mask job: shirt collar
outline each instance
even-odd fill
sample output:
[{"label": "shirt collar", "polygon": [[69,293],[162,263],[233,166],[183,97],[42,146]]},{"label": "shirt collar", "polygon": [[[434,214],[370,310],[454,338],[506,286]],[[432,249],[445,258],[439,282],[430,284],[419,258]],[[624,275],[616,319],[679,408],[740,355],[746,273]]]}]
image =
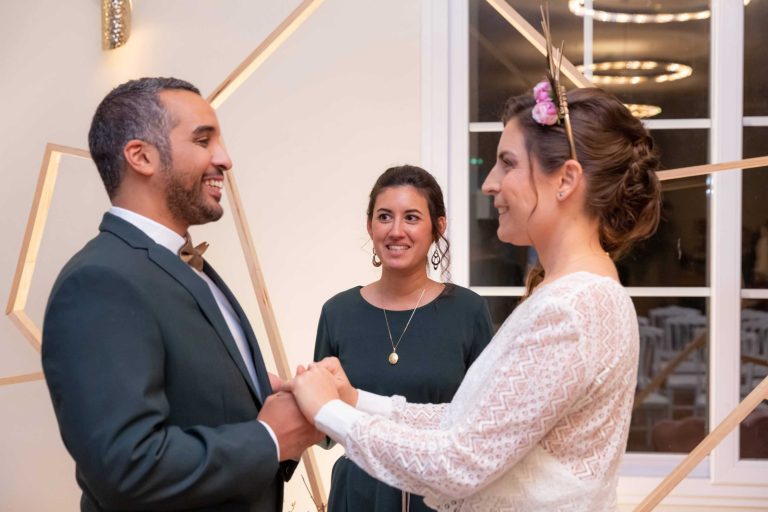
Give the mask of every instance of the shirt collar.
[{"label": "shirt collar", "polygon": [[118,217],[135,226],[143,232],[156,243],[166,248],[176,255],[185,242],[185,238],[169,228],[149,218],[127,209],[114,206],[110,206],[109,213]]}]

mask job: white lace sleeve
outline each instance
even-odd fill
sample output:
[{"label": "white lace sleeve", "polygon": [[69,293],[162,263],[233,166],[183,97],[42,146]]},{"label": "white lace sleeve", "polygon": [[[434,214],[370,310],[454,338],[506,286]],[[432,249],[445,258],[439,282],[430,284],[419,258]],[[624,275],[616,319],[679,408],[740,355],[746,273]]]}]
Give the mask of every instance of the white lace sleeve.
[{"label": "white lace sleeve", "polygon": [[392,420],[403,425],[409,426],[422,429],[438,429],[448,406],[446,403],[438,404],[410,404],[402,396],[392,396],[393,405]]},{"label": "white lace sleeve", "polygon": [[[474,369],[476,374],[471,377],[479,386],[469,385],[469,405],[461,416],[453,417],[450,408],[399,404],[394,407],[393,419],[365,415],[352,425],[345,440],[347,456],[373,476],[389,484],[421,495],[463,498],[483,488],[521,459],[548,433],[574,402],[584,395],[592,372],[588,355],[580,349],[580,335],[574,312],[566,304],[550,301],[528,313],[525,330],[502,328],[492,342],[499,350],[486,351],[470,370],[463,388]],[[436,431],[438,416],[443,420]],[[485,364],[477,365],[485,357]]]}]

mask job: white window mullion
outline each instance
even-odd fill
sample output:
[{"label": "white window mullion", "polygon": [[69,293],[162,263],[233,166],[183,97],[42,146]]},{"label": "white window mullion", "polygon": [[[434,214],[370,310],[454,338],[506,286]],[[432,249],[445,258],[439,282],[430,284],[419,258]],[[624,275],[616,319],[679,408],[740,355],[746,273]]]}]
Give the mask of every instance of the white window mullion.
[{"label": "white window mullion", "polygon": [[449,35],[449,104],[448,127],[448,189],[447,193],[449,220],[448,229],[451,242],[452,263],[451,268],[452,281],[463,286],[469,286],[470,251],[469,228],[469,135],[467,129],[469,122],[469,0],[456,0],[447,3],[449,7],[448,15]]},{"label": "white window mullion", "polygon": [[[432,174],[441,186],[446,197],[450,189],[449,166],[449,94],[450,87],[449,64],[449,47],[448,4],[442,0],[424,0],[422,4],[421,37],[421,88],[420,92],[421,114],[421,166]],[[441,280],[440,270],[435,271],[429,268],[432,279]],[[452,243],[451,253],[456,254],[456,245]],[[449,214],[449,227],[454,219]]]},{"label": "white window mullion", "polygon": [[768,116],[749,116],[743,118],[743,126],[748,127],[764,127],[768,126]]},{"label": "white window mullion", "polygon": [[421,63],[421,87],[420,94],[422,131],[421,150],[421,165],[436,177],[441,186],[447,189],[448,177],[448,93],[449,89],[448,8],[447,4],[441,0],[424,0],[422,4]]},{"label": "white window mullion", "polygon": [[[742,192],[741,171],[711,175],[710,232],[710,285],[712,292],[710,307],[710,428],[714,428],[730,413],[740,400],[740,333]],[[740,159],[742,154],[744,10],[743,3],[730,0],[711,0],[711,110],[712,124],[710,149],[712,162],[717,162]],[[763,483],[768,481],[768,464],[756,470],[754,463],[743,464],[739,460],[738,428],[713,451],[711,458],[711,472],[714,483]]]},{"label": "white window mullion", "polygon": [[592,0],[585,0],[584,6],[585,8],[585,14],[583,18],[583,56],[582,63],[585,77],[591,81],[593,77],[592,75],[593,53],[593,31]]}]

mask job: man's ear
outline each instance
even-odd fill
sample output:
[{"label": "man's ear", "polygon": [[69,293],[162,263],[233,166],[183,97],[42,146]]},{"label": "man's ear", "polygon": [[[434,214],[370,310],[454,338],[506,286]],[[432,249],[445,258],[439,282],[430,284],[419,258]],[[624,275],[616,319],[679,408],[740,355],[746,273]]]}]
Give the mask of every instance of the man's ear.
[{"label": "man's ear", "polygon": [[127,142],[123,149],[123,153],[128,168],[144,176],[148,177],[154,174],[159,168],[160,160],[158,151],[154,146],[144,141],[134,139]]},{"label": "man's ear", "polygon": [[579,162],[570,158],[564,163],[559,172],[557,188],[557,198],[561,200],[565,199],[577,189],[583,178],[583,169]]}]

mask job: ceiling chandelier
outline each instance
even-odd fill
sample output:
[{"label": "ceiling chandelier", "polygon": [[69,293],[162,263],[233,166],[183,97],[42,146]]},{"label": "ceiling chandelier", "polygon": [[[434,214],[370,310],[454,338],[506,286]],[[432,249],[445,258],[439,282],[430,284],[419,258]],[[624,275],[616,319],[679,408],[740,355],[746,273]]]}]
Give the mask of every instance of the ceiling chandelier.
[{"label": "ceiling chandelier", "polygon": [[640,119],[649,118],[658,115],[662,111],[661,107],[655,105],[643,104],[635,104],[632,103],[628,104],[624,104],[630,111],[633,116]]},{"label": "ceiling chandelier", "polygon": [[[706,6],[686,12],[628,12],[610,11],[602,9],[588,8],[585,5],[585,0],[569,0],[568,5],[570,11],[577,16],[591,16],[598,21],[622,23],[658,23],[679,22],[708,19],[711,15],[710,9]],[[744,0],[744,6],[749,4],[751,0]]]},{"label": "ceiling chandelier", "polygon": [[[632,85],[650,81],[660,83],[669,82],[686,78],[692,75],[692,68],[685,64],[669,62],[665,63],[650,60],[642,61],[634,60],[630,61],[611,61],[592,63],[589,68],[593,73],[592,82],[596,84],[609,85]],[[583,65],[576,66],[582,73],[586,69]]]}]

